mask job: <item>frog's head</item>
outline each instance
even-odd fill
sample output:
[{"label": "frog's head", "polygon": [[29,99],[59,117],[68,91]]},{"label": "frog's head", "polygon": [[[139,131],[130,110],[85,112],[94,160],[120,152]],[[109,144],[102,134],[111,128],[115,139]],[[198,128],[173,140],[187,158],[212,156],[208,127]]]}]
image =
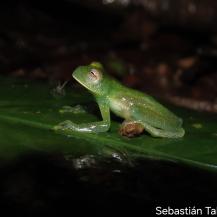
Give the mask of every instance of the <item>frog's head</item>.
[{"label": "frog's head", "polygon": [[103,84],[103,75],[104,69],[101,63],[97,62],[93,62],[89,65],[85,66],[80,66],[74,70],[74,71],[72,75],[77,81],[85,87],[92,92],[96,94],[101,94],[104,92],[102,82]]}]

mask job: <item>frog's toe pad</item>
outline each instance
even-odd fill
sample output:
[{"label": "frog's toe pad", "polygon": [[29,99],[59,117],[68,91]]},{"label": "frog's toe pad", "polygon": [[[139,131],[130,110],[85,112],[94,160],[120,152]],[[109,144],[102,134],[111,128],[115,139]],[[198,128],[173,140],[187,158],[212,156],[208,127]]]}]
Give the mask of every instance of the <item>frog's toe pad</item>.
[{"label": "frog's toe pad", "polygon": [[120,128],[119,131],[119,133],[123,136],[125,136],[131,138],[139,135],[144,131],[144,127],[139,123],[131,122],[123,122],[123,123]]},{"label": "frog's toe pad", "polygon": [[54,125],[54,130],[64,130],[72,128],[72,122],[68,120],[67,120],[63,122],[62,122],[55,126]]}]

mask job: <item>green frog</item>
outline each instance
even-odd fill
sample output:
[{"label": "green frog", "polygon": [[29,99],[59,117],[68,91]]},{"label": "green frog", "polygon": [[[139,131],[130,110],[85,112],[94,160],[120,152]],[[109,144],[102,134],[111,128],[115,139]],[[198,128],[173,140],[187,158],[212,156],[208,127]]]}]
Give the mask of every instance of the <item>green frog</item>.
[{"label": "green frog", "polygon": [[93,94],[98,105],[102,116],[102,121],[87,123],[77,124],[69,120],[63,122],[54,127],[55,130],[60,130],[75,131],[87,133],[97,133],[109,131],[111,121],[110,118],[110,111],[111,111],[124,120],[120,128],[120,132],[123,136],[132,137],[141,134],[144,130],[154,137],[180,138],[184,136],[185,132],[182,126],[182,119],[178,117],[157,101],[152,97],[142,92],[126,87],[105,73],[105,70],[103,66],[100,62],[92,62],[91,64],[77,67],[74,71],[72,75],[76,80]]}]

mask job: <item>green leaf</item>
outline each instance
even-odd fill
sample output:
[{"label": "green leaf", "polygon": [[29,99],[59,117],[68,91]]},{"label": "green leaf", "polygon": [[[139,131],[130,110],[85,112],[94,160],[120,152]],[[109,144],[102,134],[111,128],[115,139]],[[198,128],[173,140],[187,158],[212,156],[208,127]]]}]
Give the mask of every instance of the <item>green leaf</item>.
[{"label": "green leaf", "polygon": [[[118,134],[118,130],[121,120],[112,117],[111,131],[97,134],[79,133],[74,132],[69,135],[65,135],[55,132],[52,128],[58,123],[68,119],[78,123],[82,123],[94,121],[101,118],[96,111],[98,110],[93,98],[84,90],[77,89],[73,88],[65,90],[66,94],[64,96],[60,94],[59,96],[52,94],[52,88],[44,83],[38,83],[1,79],[0,94],[0,158],[9,161],[22,155],[38,151],[59,153],[65,156],[97,155],[104,156],[117,154],[129,160],[140,157],[173,161],[203,168],[208,170],[217,171],[217,117],[213,115],[191,111],[183,109],[171,107],[171,110],[184,119],[184,127],[187,135],[180,139],[154,138],[147,134],[134,138],[124,138]],[[80,107],[78,106],[71,110],[69,106],[75,106],[80,105],[85,106],[86,113],[83,109],[79,112]],[[62,108],[69,112],[62,113]]]}]

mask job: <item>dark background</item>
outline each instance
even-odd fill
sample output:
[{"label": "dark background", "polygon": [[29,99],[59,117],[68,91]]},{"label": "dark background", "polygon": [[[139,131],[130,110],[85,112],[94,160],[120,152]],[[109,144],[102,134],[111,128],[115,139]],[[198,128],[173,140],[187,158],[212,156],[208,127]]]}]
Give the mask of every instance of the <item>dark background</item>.
[{"label": "dark background", "polygon": [[[217,112],[217,72],[216,62],[217,54],[217,37],[216,33],[217,5],[216,1],[170,0],[160,1],[155,0],[109,1],[78,1],[74,0],[56,1],[6,1],[1,3],[0,12],[0,75],[34,80],[42,80],[46,82],[63,82],[71,79],[71,73],[76,66],[89,63],[95,60],[102,62],[105,66],[107,71],[126,85],[149,93],[177,105],[213,113]],[[87,164],[78,169],[75,164],[66,161],[60,156],[50,156],[39,153],[31,156],[26,156],[6,167],[1,167],[1,178],[0,182],[2,211],[30,216],[55,215],[59,216],[78,213],[89,215],[96,213],[103,215],[115,215],[118,211],[122,214],[131,212],[135,216],[140,210],[143,214],[154,213],[156,205],[179,207],[191,207],[202,208],[206,205],[216,205],[216,174],[206,172],[177,165],[171,162],[166,162],[147,160],[139,160],[135,162],[136,166],[124,165],[113,159],[103,159],[95,156],[94,161],[87,159]]]}]

